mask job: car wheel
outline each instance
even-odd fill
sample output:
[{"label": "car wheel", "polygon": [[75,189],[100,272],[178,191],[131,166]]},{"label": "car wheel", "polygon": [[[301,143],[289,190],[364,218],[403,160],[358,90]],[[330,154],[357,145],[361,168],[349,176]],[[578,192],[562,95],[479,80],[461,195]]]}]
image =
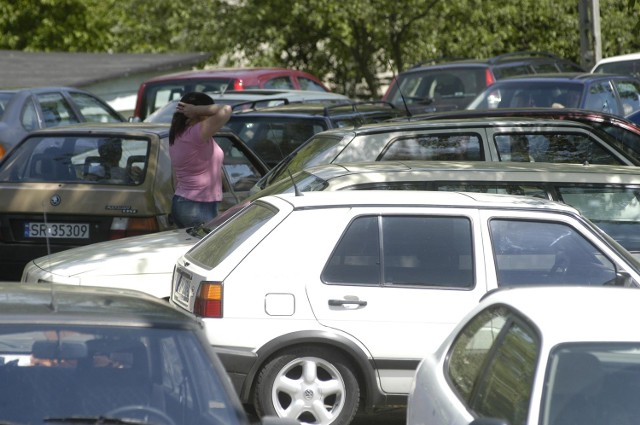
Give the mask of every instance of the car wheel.
[{"label": "car wheel", "polygon": [[259,416],[274,415],[291,418],[304,423],[326,425],[345,425],[351,422],[358,409],[360,396],[360,389],[352,367],[344,356],[326,349],[317,347],[296,349],[284,353],[274,358],[265,365],[258,376],[254,396],[254,404]]}]

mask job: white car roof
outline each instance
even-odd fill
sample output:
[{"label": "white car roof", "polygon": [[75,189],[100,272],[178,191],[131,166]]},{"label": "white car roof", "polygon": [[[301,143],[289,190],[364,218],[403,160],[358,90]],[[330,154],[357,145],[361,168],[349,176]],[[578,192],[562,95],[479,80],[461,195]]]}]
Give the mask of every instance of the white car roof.
[{"label": "white car roof", "polygon": [[640,52],[636,53],[633,53],[621,55],[612,56],[605,58],[603,58],[595,64],[591,71],[592,72],[600,65],[614,62],[623,61],[636,60],[640,60]]},{"label": "white car roof", "polygon": [[638,324],[638,306],[640,306],[640,292],[637,288],[564,286],[560,287],[547,286],[543,287],[525,287],[501,289],[489,294],[473,311],[477,311],[489,304],[508,304],[529,318],[537,325],[543,336],[543,342],[552,346],[565,341],[640,341],[640,328]]},{"label": "white car roof", "polygon": [[523,196],[479,193],[432,191],[414,191],[362,190],[364,191],[306,192],[302,195],[288,193],[268,196],[260,199],[267,201],[272,198],[279,198],[291,204],[293,208],[314,208],[344,206],[362,206],[373,205],[417,207],[422,206],[438,206],[521,209],[531,209],[553,211],[557,211],[579,215],[577,210],[567,205],[543,199]]}]

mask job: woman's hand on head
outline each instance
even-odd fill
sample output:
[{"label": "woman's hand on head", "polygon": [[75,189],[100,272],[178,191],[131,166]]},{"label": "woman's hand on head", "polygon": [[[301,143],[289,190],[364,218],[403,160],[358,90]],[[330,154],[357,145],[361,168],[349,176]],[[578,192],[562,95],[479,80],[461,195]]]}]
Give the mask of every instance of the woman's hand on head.
[{"label": "woman's hand on head", "polygon": [[182,113],[188,118],[194,118],[196,115],[196,105],[191,104],[182,102],[178,102],[177,106],[176,107],[176,111]]}]

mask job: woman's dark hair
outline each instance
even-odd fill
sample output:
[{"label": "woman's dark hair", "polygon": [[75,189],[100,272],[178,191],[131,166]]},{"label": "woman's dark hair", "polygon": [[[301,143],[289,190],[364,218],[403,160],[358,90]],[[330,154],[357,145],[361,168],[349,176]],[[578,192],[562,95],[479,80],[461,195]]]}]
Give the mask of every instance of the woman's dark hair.
[{"label": "woman's dark hair", "polygon": [[[169,144],[173,145],[175,138],[182,134],[185,130],[187,126],[187,122],[188,118],[181,112],[176,111],[173,115],[169,135]],[[180,102],[196,105],[209,105],[214,104],[214,100],[206,94],[201,92],[189,92],[180,99]]]}]

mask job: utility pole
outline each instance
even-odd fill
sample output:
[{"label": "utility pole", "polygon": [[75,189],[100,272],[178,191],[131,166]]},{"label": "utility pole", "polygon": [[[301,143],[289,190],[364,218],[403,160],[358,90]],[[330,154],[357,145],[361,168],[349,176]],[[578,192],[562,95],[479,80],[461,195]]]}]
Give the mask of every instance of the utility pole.
[{"label": "utility pole", "polygon": [[581,64],[585,69],[590,70],[602,57],[600,22],[600,15],[599,0],[578,0],[579,4],[580,53],[580,58]]}]

